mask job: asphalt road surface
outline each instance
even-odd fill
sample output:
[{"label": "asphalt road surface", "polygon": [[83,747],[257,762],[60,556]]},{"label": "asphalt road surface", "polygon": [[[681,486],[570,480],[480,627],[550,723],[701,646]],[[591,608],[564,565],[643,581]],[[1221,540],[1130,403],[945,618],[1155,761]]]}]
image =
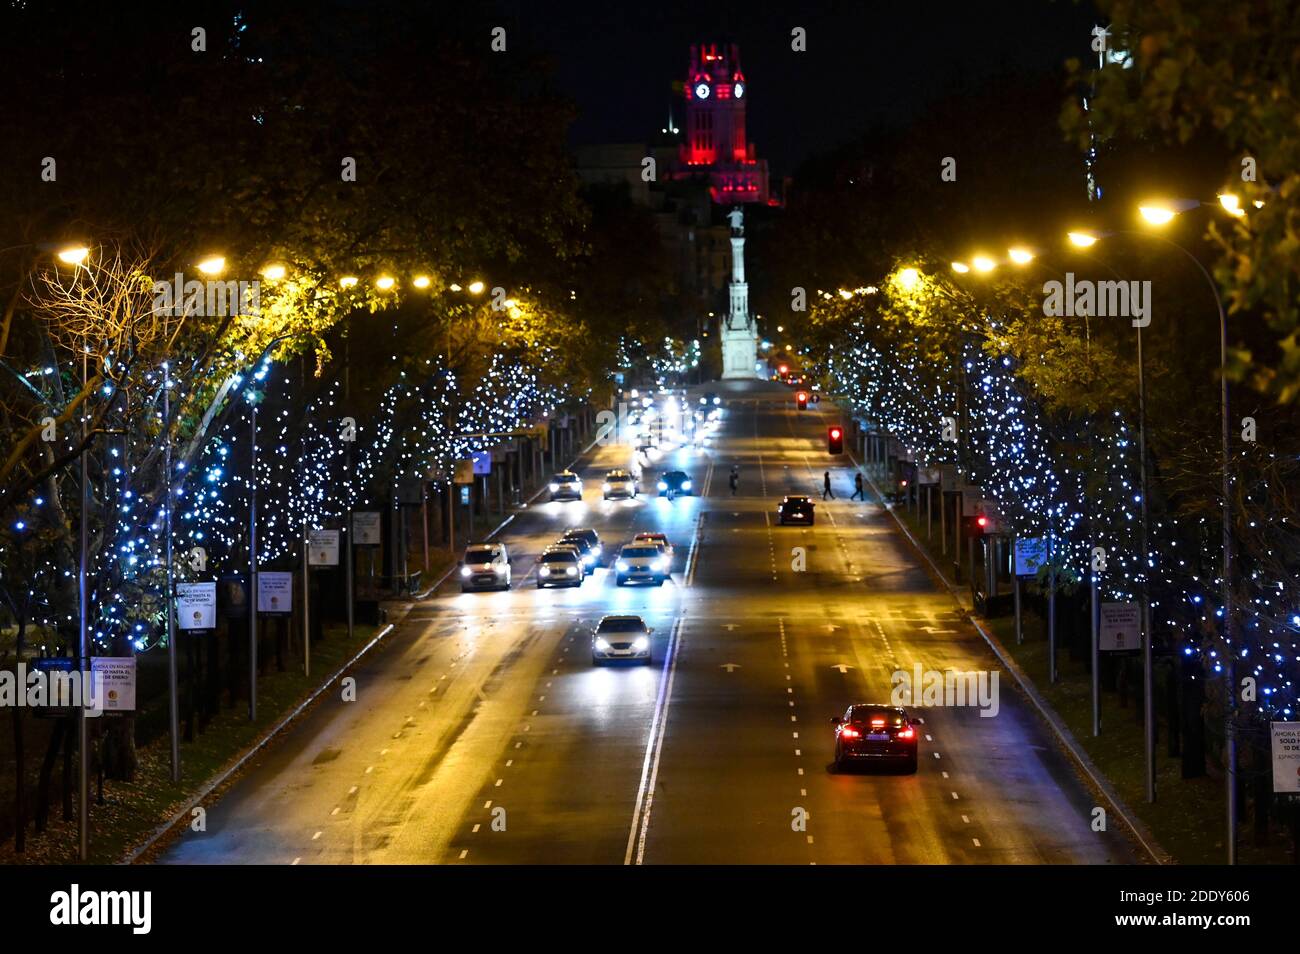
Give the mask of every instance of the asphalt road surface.
[{"label": "asphalt road surface", "polygon": [[[972,705],[916,708],[923,721],[918,773],[879,768],[834,772],[832,719],[853,702],[888,701],[895,670],[1001,672],[996,660],[877,504],[852,501],[852,458],[827,456],[824,436],[834,408],[797,412],[787,389],[768,385],[727,399],[721,429],[710,447],[673,452],[646,472],[645,487],[662,468],[688,471],[698,496],[604,502],[599,489],[604,471],[630,462],[627,446],[599,446],[583,459],[583,502],[535,503],[499,534],[517,560],[509,592],[461,594],[454,579],[416,606],[355,670],[357,700],[345,703],[334,689],[253,763],[207,811],[207,832],[182,831],[159,858],[163,863],[636,864],[1094,864],[1138,861],[1114,819],[1103,834],[1091,829],[1096,800],[1003,671],[995,717]],[[606,564],[578,588],[537,590],[533,560],[542,547],[570,526],[594,526],[610,552],[640,530],[662,530],[676,546],[673,579],[662,587],[616,587]],[[607,613],[641,613],[654,629],[652,665],[592,666],[589,631]],[[777,526],[775,504],[788,492],[812,493],[818,502],[814,528]],[[830,469],[838,500],[820,502],[822,472]],[[737,494],[727,484],[733,463],[741,469]]]}]

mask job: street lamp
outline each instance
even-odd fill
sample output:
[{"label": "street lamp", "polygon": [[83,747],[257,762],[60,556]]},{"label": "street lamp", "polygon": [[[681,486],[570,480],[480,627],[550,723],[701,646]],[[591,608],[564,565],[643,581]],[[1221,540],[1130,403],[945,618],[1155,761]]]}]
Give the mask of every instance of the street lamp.
[{"label": "street lamp", "polygon": [[965,263],[958,261],[951,262],[952,269],[959,274],[965,274],[970,271],[970,267]]},{"label": "street lamp", "polygon": [[1096,243],[1098,239],[1098,234],[1088,231],[1069,231],[1068,236],[1069,241],[1077,247],[1084,248],[1090,247]]},{"label": "street lamp", "polygon": [[200,272],[209,275],[218,275],[225,271],[226,261],[224,257],[220,256],[211,256],[199,262],[196,266]]},{"label": "street lamp", "polygon": [[89,248],[82,246],[72,246],[60,250],[57,254],[57,258],[63,263],[76,266],[82,264],[89,255]]},{"label": "street lamp", "polygon": [[984,255],[977,255],[972,258],[972,264],[976,270],[982,273],[987,273],[993,270],[996,266],[994,260]]},{"label": "street lamp", "polygon": [[396,283],[394,277],[387,275],[381,275],[376,281],[376,288],[381,291],[388,291],[393,289]]},{"label": "street lamp", "polygon": [[1034,259],[1034,254],[1029,250],[1022,247],[1013,247],[1008,250],[1008,256],[1013,263],[1019,265],[1026,265]]},{"label": "street lamp", "polygon": [[483,292],[485,286],[484,282],[475,279],[468,287],[468,291],[472,294],[477,295]]},{"label": "street lamp", "polygon": [[287,269],[283,264],[275,263],[269,263],[261,269],[261,274],[267,281],[277,281],[283,279],[287,273]]}]

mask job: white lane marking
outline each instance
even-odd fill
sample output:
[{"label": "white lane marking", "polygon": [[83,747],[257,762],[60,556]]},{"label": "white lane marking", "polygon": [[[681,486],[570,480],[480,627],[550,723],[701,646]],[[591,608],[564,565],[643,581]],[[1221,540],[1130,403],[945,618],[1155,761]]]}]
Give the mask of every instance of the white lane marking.
[{"label": "white lane marking", "polygon": [[503,778],[498,778],[495,783],[495,787],[500,787],[503,783]]},{"label": "white lane marking", "polygon": [[664,664],[666,678],[662,678],[652,719],[624,860],[625,865],[642,864],[652,804],[669,704],[674,678],[683,622],[680,617],[676,622],[671,633]]},{"label": "white lane marking", "polygon": [[340,813],[341,808],[337,806],[331,810],[331,816],[335,816]]},{"label": "white lane marking", "polygon": [[969,824],[970,824],[970,820],[968,816],[962,813],[961,817],[964,823]]},{"label": "white lane marking", "polygon": [[490,809],[492,805],[492,800],[488,800],[485,802],[484,809],[486,810]]},{"label": "white lane marking", "polygon": [[946,770],[941,772],[942,777],[946,779],[949,778],[949,774]]},{"label": "white lane marking", "polygon": [[350,789],[348,793],[349,796],[354,795],[358,790],[358,786],[354,785]]},{"label": "white lane marking", "polygon": [[950,793],[953,800],[958,800],[959,798],[958,794],[954,791]]},{"label": "white lane marking", "polygon": [[469,852],[469,849],[463,849],[460,854],[458,858],[462,860],[466,858]]},{"label": "white lane marking", "polygon": [[506,767],[511,767],[513,763],[513,759],[508,759],[506,763]]},{"label": "white lane marking", "polygon": [[322,836],[323,832],[318,830],[312,837],[312,841],[318,840]]},{"label": "white lane marking", "polygon": [[972,839],[974,847],[981,847],[981,842],[977,837]]},{"label": "white lane marking", "polygon": [[481,823],[475,823],[472,829],[472,833],[477,833],[481,827]]}]

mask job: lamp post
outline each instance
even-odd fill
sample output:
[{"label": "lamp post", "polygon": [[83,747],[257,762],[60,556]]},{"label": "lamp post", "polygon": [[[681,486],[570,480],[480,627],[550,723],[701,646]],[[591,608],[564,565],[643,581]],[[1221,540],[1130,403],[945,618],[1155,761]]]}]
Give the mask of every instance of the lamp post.
[{"label": "lamp post", "polygon": [[[1227,372],[1227,330],[1226,313],[1217,286],[1209,272],[1193,254],[1180,244],[1160,235],[1134,230],[1115,230],[1104,234],[1133,235],[1156,240],[1179,252],[1193,264],[1205,279],[1214,297],[1219,320],[1221,429],[1222,557],[1221,583],[1223,606],[1223,639],[1227,646],[1225,672],[1225,770],[1228,865],[1237,864],[1236,819],[1237,812],[1235,714],[1236,707],[1235,652],[1231,646],[1235,612],[1232,585],[1235,564],[1232,535],[1231,454],[1229,431],[1229,397]],[[1172,205],[1145,205],[1139,211],[1147,222],[1155,226],[1167,225],[1179,212],[1202,204],[1193,200],[1184,200]],[[1143,428],[1142,495],[1143,519],[1143,581],[1149,574],[1149,555],[1146,549],[1145,433]],[[1148,726],[1148,789],[1150,798],[1154,798],[1152,726]],[[1070,239],[1076,246],[1089,247],[1100,237],[1093,233],[1070,232]],[[1148,708],[1152,705],[1149,648],[1143,651],[1147,666],[1145,677]],[[1224,209],[1235,216],[1234,203],[1221,200]],[[1149,631],[1145,643],[1151,643]]]}]

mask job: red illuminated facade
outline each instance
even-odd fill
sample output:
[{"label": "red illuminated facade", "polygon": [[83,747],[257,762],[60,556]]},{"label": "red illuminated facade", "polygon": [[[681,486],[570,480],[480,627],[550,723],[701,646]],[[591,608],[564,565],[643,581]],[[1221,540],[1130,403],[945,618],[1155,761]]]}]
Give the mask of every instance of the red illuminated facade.
[{"label": "red illuminated facade", "polygon": [[753,144],[747,140],[745,115],[750,91],[742,69],[737,44],[715,44],[692,45],[684,93],[686,100],[686,124],[679,152],[678,177],[707,176],[712,202],[722,205],[771,202],[766,160],[757,159]]}]

